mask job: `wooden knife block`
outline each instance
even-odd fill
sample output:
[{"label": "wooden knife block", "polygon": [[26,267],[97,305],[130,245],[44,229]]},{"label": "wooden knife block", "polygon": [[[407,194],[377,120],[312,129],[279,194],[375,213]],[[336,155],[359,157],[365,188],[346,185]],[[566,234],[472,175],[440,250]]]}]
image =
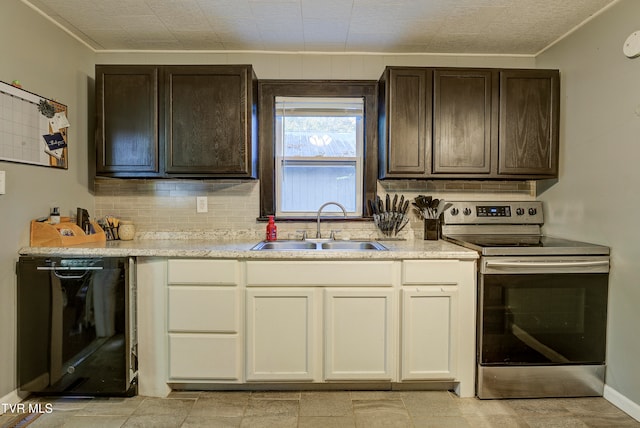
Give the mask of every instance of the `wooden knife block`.
[{"label": "wooden knife block", "polygon": [[[34,220],[31,221],[30,236],[30,246],[35,247],[64,247],[95,242],[106,242],[106,236],[102,228],[96,222],[91,222],[96,233],[88,235],[78,226],[70,221],[70,217],[61,217],[60,224],[51,224]],[[70,235],[63,235],[63,231]]]}]

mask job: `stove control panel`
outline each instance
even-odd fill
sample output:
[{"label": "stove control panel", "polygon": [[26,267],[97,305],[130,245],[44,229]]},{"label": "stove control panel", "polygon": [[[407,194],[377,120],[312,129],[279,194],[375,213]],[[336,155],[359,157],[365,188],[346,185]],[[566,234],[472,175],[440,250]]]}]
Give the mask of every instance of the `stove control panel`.
[{"label": "stove control panel", "polygon": [[500,201],[496,202],[476,201],[452,201],[450,207],[444,212],[444,224],[535,224],[539,225],[543,224],[542,202],[536,201]]},{"label": "stove control panel", "polygon": [[492,205],[490,206],[476,206],[476,213],[477,217],[511,217],[511,210],[509,205]]}]

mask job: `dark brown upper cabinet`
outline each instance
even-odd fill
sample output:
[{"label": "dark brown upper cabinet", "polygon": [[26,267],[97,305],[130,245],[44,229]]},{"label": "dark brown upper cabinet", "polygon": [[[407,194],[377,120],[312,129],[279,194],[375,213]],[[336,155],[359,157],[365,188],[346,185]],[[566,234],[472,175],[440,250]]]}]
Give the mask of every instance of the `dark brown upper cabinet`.
[{"label": "dark brown upper cabinet", "polygon": [[558,70],[505,70],[491,69],[387,67],[380,81],[379,154],[379,178],[386,179],[400,178],[495,179],[535,179],[557,177],[558,149],[559,76]]},{"label": "dark brown upper cabinet", "polygon": [[430,172],[432,140],[432,116],[433,70],[421,68],[403,68],[387,67],[379,83],[379,178],[422,178],[428,176]]},{"label": "dark brown upper cabinet", "polygon": [[252,140],[258,136],[253,130],[254,123],[256,78],[250,66],[164,66],[165,133],[166,173],[174,175],[202,175],[210,177],[254,177],[257,172],[257,146]]},{"label": "dark brown upper cabinet", "polygon": [[452,69],[434,70],[433,125],[434,134],[433,143],[433,174],[490,174],[495,168],[495,159],[490,154],[496,150],[497,135],[498,73],[490,70]]},{"label": "dark brown upper cabinet", "polygon": [[558,177],[559,130],[559,72],[555,70],[505,70],[500,72],[500,119],[499,142],[499,163],[498,174],[503,175],[547,176]]},{"label": "dark brown upper cabinet", "polygon": [[257,138],[256,104],[257,79],[250,65],[181,65],[163,66],[97,65],[96,72],[97,125],[97,175],[122,177],[256,178],[257,174]]},{"label": "dark brown upper cabinet", "polygon": [[96,171],[98,175],[123,176],[140,176],[149,177],[158,176],[160,172],[159,157],[158,98],[158,69],[154,66],[98,66],[96,68],[96,133],[95,137],[96,147]]}]

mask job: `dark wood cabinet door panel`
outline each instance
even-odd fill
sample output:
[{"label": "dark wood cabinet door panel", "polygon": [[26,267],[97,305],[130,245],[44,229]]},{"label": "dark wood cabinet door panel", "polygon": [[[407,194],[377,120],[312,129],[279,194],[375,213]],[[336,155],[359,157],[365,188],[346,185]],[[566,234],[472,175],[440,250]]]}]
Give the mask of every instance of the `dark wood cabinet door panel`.
[{"label": "dark wood cabinet door panel", "polygon": [[434,70],[434,107],[433,174],[490,174],[492,167],[491,154],[497,135],[497,115],[493,115],[498,107],[493,105],[497,100],[497,74],[490,70],[450,69],[450,70]]},{"label": "dark wood cabinet door panel", "polygon": [[379,83],[379,179],[393,178],[530,179],[554,178],[558,176],[559,112],[559,71],[536,69],[498,69],[387,67]]},{"label": "dark wood cabinet door panel", "polygon": [[500,123],[499,146],[499,174],[517,174],[557,176],[558,160],[559,112],[559,72],[555,70],[509,70],[501,72],[500,83]]},{"label": "dark wood cabinet door panel", "polygon": [[386,97],[384,125],[380,137],[384,139],[384,147],[382,155],[384,161],[384,170],[382,176],[386,178],[419,178],[428,175],[430,171],[431,155],[431,112],[432,70],[417,68],[392,68],[387,70],[386,81]]},{"label": "dark wood cabinet door panel", "polygon": [[96,66],[96,77],[97,128],[96,135],[96,172],[101,173],[136,173],[144,175],[153,175],[159,173],[158,97],[158,69],[153,66]]},{"label": "dark wood cabinet door panel", "polygon": [[96,65],[97,128],[96,133],[96,171],[98,175],[121,177],[162,177],[173,176],[254,178],[257,172],[256,78],[250,65],[222,65],[218,66],[200,65],[169,66],[155,65]]},{"label": "dark wood cabinet door panel", "polygon": [[166,168],[167,173],[247,176],[251,175],[252,150],[251,146],[252,130],[252,90],[252,72],[249,67],[239,66],[174,66],[165,68],[164,86],[165,90]]}]

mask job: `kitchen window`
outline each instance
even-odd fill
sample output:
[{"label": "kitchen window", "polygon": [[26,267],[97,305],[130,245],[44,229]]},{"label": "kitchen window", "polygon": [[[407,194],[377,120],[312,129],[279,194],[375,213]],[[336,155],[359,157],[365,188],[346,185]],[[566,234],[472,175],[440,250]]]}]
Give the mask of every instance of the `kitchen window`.
[{"label": "kitchen window", "polygon": [[[349,219],[360,219],[367,217],[365,200],[374,198],[376,192],[377,172],[377,83],[373,81],[279,81],[268,80],[259,82],[258,102],[260,199],[260,218],[275,214],[278,220],[315,219],[318,208],[325,202],[334,201],[341,203],[347,210]],[[334,206],[327,206],[326,211],[331,212]]]},{"label": "kitchen window", "polygon": [[[321,205],[328,201],[338,202],[346,208],[347,215],[351,217],[362,217],[362,203],[363,125],[364,111],[362,98],[312,97],[276,97],[275,118],[275,170],[276,176],[275,187],[276,217],[293,216],[297,217],[314,216]],[[341,213],[337,206],[329,206],[326,210]]]}]

